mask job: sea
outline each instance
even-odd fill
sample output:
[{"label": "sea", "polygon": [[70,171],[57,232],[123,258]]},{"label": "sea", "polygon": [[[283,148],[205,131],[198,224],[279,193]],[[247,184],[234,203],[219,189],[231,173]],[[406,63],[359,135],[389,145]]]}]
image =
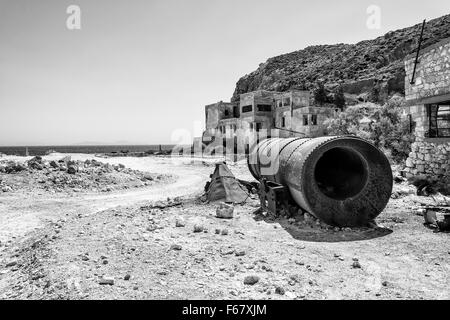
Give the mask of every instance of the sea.
[{"label": "sea", "polygon": [[28,149],[28,155],[33,156],[41,156],[52,152],[65,153],[99,154],[118,152],[116,153],[127,152],[131,153],[135,152],[160,151],[171,151],[176,145],[90,145],[82,146],[76,145],[78,146],[32,146],[28,147],[22,146],[0,146],[0,154],[21,156],[25,156]]}]

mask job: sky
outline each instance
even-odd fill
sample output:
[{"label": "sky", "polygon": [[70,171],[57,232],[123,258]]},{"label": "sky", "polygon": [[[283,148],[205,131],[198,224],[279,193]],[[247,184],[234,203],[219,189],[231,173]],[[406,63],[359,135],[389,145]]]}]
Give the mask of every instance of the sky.
[{"label": "sky", "polygon": [[[239,78],[253,71],[270,57],[294,51],[316,44],[353,43],[383,35],[389,31],[409,26],[450,13],[449,0],[408,1],[404,0],[344,0],[338,1],[266,0],[121,0],[0,0],[0,146],[14,146],[92,144],[165,144],[188,142],[195,136],[199,136],[204,126],[204,106],[218,101],[229,101]],[[81,9],[80,29],[68,30],[66,22],[71,15],[65,12],[70,5],[76,5]],[[373,4],[380,8],[380,28],[369,28],[367,8]]]}]

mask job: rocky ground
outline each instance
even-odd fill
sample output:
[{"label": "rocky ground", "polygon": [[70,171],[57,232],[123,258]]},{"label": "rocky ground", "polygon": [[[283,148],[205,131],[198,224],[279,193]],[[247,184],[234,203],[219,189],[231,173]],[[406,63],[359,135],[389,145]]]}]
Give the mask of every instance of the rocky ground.
[{"label": "rocky ground", "polygon": [[58,160],[47,161],[38,156],[26,161],[0,160],[0,192],[24,192],[33,193],[39,190],[54,193],[107,192],[132,188],[144,187],[156,183],[169,181],[171,179],[170,175],[157,174],[139,171],[127,168],[122,164],[113,164],[105,163],[92,159],[74,161],[69,157],[65,157]]},{"label": "rocky ground", "polygon": [[[48,207],[41,212],[54,212],[42,225],[19,236],[12,236],[0,244],[0,297],[6,299],[274,299],[450,299],[448,234],[423,226],[422,207],[447,201],[444,196],[417,196],[415,188],[401,181],[395,185],[393,197],[387,207],[377,220],[378,228],[332,228],[317,221],[309,215],[299,214],[294,217],[274,217],[260,213],[255,195],[250,195],[245,205],[235,205],[231,220],[216,217],[217,204],[203,203],[200,199],[202,188],[213,168],[209,165],[188,163],[168,164],[161,163],[160,169],[165,166],[180,177],[177,188],[167,185],[160,194],[155,187],[143,188],[150,192],[143,198],[131,194],[112,202],[110,206],[94,210],[97,198],[79,198],[78,202],[53,204],[45,200]],[[249,179],[248,173],[243,164],[230,166],[238,178]],[[10,198],[2,201],[6,207],[2,213],[8,213],[20,196],[10,194]],[[112,199],[107,196],[100,199],[102,204]],[[123,201],[134,197],[135,203]]]}]

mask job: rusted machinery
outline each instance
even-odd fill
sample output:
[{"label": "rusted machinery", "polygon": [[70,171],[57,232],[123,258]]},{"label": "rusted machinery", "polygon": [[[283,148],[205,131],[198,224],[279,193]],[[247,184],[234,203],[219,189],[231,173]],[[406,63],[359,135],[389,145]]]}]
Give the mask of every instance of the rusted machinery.
[{"label": "rusted machinery", "polygon": [[248,167],[253,176],[260,182],[259,193],[262,208],[277,214],[281,208],[290,211],[295,210],[299,207],[328,224],[342,227],[365,226],[374,220],[386,206],[391,195],[393,182],[391,167],[385,155],[377,148],[365,140],[354,136],[336,136],[332,137],[306,138],[272,138],[264,140],[254,147],[248,158]]}]

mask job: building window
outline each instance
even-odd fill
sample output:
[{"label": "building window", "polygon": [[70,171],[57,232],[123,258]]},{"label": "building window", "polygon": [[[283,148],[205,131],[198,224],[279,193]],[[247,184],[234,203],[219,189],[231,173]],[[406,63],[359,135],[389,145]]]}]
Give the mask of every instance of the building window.
[{"label": "building window", "polygon": [[288,97],[284,99],[284,101],[283,105],[286,106],[290,106],[291,102],[291,99]]},{"label": "building window", "polygon": [[261,104],[257,105],[257,110],[260,112],[271,112],[272,110],[272,106],[270,105],[259,105]]},{"label": "building window", "polygon": [[429,130],[427,136],[431,138],[442,137],[450,137],[450,102],[446,102],[448,103],[427,105],[427,111],[429,122]]},{"label": "building window", "polygon": [[225,110],[224,113],[225,117],[228,117],[229,115],[229,110]]},{"label": "building window", "polygon": [[303,115],[303,125],[306,126],[308,125],[308,115]]},{"label": "building window", "polygon": [[254,127],[253,123],[250,123],[250,129],[252,132]]},{"label": "building window", "polygon": [[252,110],[252,105],[246,105],[248,106],[243,106],[242,109],[242,113],[244,113],[251,112]]},{"label": "building window", "polygon": [[313,125],[317,125],[317,115],[313,114],[312,116],[311,114],[311,124]]},{"label": "building window", "polygon": [[278,107],[282,107],[282,102],[280,101],[278,101],[276,102]]},{"label": "building window", "polygon": [[235,118],[239,117],[239,108],[236,106],[234,106],[233,109],[233,115]]},{"label": "building window", "polygon": [[283,120],[281,122],[281,126],[283,129],[286,125],[285,121],[286,119],[285,118],[287,117],[283,116],[281,120]]}]

